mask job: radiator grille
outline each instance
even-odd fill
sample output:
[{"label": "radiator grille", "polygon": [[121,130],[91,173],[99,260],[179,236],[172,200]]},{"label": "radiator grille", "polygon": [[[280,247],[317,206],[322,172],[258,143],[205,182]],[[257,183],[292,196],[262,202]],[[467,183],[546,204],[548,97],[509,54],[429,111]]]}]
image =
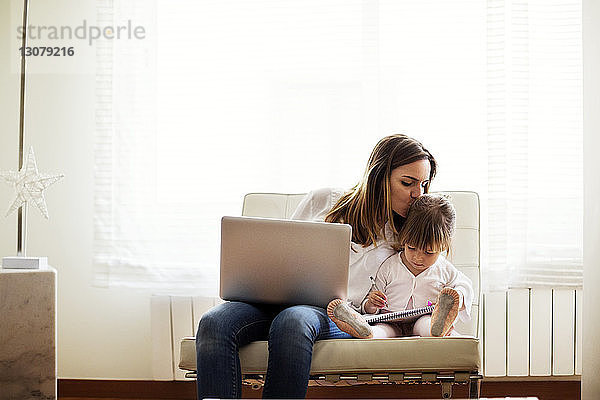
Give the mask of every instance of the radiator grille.
[{"label": "radiator grille", "polygon": [[509,289],[511,290],[484,293],[483,322],[484,360],[484,375],[489,377],[548,376],[558,376],[581,375],[582,315],[582,290],[552,289]]},{"label": "radiator grille", "polygon": [[[512,289],[507,291],[488,292],[483,294],[483,356],[484,376],[489,377],[521,377],[525,376],[540,377],[581,375],[582,323],[582,308],[583,294],[582,290],[553,289]],[[222,300],[218,299],[183,296],[153,296],[151,302],[153,362],[153,375],[155,380],[185,380],[184,372],[178,369],[181,338],[194,335],[197,325],[202,314]]]}]

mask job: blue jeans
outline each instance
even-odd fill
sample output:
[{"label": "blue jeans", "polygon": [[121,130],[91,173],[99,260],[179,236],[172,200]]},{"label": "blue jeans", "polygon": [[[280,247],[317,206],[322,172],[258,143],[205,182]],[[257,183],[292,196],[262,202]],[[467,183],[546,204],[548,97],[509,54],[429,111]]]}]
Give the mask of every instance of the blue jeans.
[{"label": "blue jeans", "polygon": [[289,307],[238,302],[226,302],[215,307],[203,315],[200,321],[196,338],[197,366],[197,398],[241,398],[241,370],[238,349],[252,341],[267,340],[269,350],[267,372],[263,394],[263,398],[302,398],[306,396],[314,342],[321,339],[350,338],[351,336],[341,331],[337,327],[328,317],[325,309],[319,307],[302,305]]}]

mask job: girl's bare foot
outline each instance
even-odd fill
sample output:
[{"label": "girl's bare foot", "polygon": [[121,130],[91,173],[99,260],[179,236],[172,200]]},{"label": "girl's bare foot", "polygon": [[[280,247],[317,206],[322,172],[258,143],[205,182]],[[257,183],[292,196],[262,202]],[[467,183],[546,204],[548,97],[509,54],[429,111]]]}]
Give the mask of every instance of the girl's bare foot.
[{"label": "girl's bare foot", "polygon": [[460,301],[460,295],[456,290],[446,287],[440,293],[431,318],[431,325],[430,332],[432,336],[446,336],[452,327],[455,320],[458,314],[458,310]]},{"label": "girl's bare foot", "polygon": [[347,303],[339,299],[334,299],[327,305],[327,313],[330,319],[337,325],[339,329],[357,338],[366,339],[372,338],[373,334],[370,325],[366,322],[361,314],[356,311]]}]

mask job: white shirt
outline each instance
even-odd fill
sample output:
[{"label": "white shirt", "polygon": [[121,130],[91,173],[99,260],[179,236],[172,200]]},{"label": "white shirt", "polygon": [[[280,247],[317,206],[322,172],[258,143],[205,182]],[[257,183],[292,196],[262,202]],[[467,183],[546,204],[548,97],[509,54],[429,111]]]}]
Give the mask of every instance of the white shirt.
[{"label": "white shirt", "polygon": [[400,311],[409,308],[415,308],[427,306],[428,301],[435,303],[439,294],[444,287],[451,287],[461,294],[461,304],[459,310],[459,318],[464,322],[470,320],[470,312],[474,294],[471,280],[448,261],[442,254],[433,265],[416,276],[406,267],[401,258],[400,253],[387,259],[381,266],[375,279],[377,287],[386,295],[388,304],[387,308],[391,311]]},{"label": "white shirt", "polygon": [[[348,299],[357,310],[361,310],[361,304],[371,287],[370,276],[375,277],[378,269],[385,260],[396,252],[387,241],[382,239],[367,247],[352,242],[350,251],[348,287]],[[300,203],[292,215],[291,219],[319,221],[324,221],[325,217],[345,192],[346,191],[340,189],[324,188],[309,192]],[[385,230],[385,234],[386,238],[391,239],[392,235],[391,229],[386,223]]]}]

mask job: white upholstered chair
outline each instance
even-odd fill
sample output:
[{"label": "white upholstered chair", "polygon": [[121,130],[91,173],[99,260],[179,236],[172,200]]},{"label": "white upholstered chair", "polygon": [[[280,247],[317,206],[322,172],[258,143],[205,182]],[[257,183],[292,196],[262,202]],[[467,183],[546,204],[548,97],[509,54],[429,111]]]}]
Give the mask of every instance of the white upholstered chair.
[{"label": "white upholstered chair", "polygon": [[[451,398],[453,384],[468,384],[469,398],[479,398],[481,371],[481,357],[479,315],[480,286],[479,215],[479,199],[476,192],[442,192],[450,195],[457,212],[457,227],[450,259],[454,265],[472,280],[475,293],[472,308],[472,319],[468,324],[457,323],[456,330],[464,336],[439,338],[435,337],[412,337],[368,340],[350,339],[337,339],[317,341],[314,347],[310,385],[358,384],[373,381],[384,383],[441,383],[441,398]],[[303,194],[252,193],[245,196],[242,214],[246,216],[289,218],[302,198]],[[239,349],[244,383],[259,387],[266,372],[268,351],[266,341],[257,341]],[[180,368],[189,372],[186,376],[195,378],[196,362],[195,339],[191,337],[182,339],[181,348]]]}]

